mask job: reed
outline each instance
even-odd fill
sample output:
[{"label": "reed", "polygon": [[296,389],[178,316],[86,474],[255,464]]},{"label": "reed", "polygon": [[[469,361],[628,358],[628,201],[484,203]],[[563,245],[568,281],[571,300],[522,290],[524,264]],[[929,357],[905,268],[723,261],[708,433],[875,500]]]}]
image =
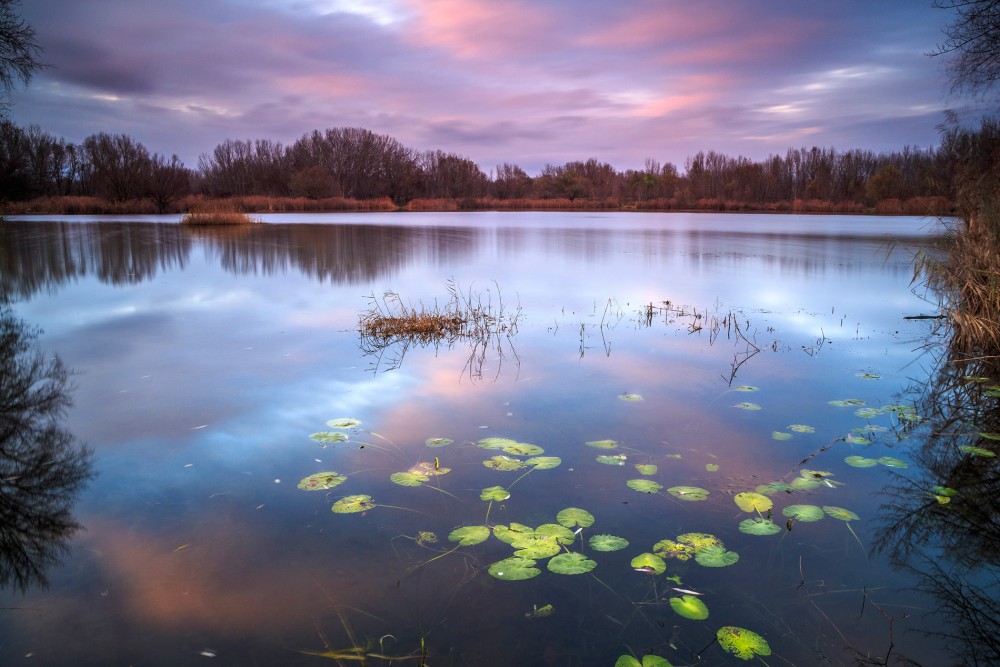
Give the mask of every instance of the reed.
[{"label": "reed", "polygon": [[259,223],[260,220],[242,212],[213,207],[189,212],[181,220],[181,225],[196,226],[235,226]]}]

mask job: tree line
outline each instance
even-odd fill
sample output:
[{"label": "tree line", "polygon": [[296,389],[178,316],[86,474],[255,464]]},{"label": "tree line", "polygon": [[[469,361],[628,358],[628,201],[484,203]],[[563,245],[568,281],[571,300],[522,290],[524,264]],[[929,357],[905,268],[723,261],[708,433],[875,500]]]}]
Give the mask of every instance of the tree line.
[{"label": "tree line", "polygon": [[168,212],[189,194],[211,198],[252,197],[366,200],[388,198],[401,207],[415,200],[584,200],[602,205],[677,208],[705,208],[705,201],[760,206],[771,203],[816,200],[870,208],[881,202],[929,197],[953,202],[955,176],[961,164],[961,146],[946,132],[939,147],[925,149],[909,147],[888,154],[859,149],[795,148],[759,161],[710,151],[689,157],[681,170],[673,164],[647,159],[642,169],[619,170],[597,159],[546,166],[534,177],[516,164],[502,163],[486,173],[472,160],[450,152],[413,150],[392,137],[360,128],[334,128],[309,132],[288,146],[268,139],[226,140],[199,158],[197,168],[186,167],[177,157],[151,153],[140,141],[123,134],[96,133],[76,145],[32,125],[23,128],[7,120],[0,122],[0,201],[15,202],[44,197],[86,196],[117,202],[146,199],[160,212]]}]

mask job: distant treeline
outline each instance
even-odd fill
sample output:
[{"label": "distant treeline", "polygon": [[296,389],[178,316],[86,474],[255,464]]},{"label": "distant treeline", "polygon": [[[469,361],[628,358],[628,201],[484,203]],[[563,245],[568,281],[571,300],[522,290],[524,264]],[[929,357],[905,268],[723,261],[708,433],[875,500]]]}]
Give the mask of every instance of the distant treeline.
[{"label": "distant treeline", "polygon": [[409,209],[414,210],[589,208],[631,208],[643,210],[750,210],[943,214],[951,211],[958,152],[945,133],[941,147],[874,154],[871,150],[797,149],[759,161],[712,152],[689,156],[683,169],[648,158],[643,169],[619,171],[598,159],[546,166],[534,177],[515,164],[503,163],[485,172],[473,161],[452,153],[411,150],[392,137],[357,128],[335,128],[307,133],[288,147],[270,140],[226,140],[199,158],[197,169],[188,168],[176,157],[151,153],[142,143],[126,135],[94,134],[75,145],[33,126],[21,127],[5,120],[0,123],[0,203],[8,213],[47,212],[176,212],[191,209],[208,199],[229,199],[238,209],[265,210]]}]

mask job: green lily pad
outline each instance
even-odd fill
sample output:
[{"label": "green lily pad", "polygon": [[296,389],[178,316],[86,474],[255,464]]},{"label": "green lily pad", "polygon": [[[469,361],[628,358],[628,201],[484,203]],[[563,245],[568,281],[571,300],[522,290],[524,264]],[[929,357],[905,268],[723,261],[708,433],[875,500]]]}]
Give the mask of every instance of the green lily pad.
[{"label": "green lily pad", "polygon": [[719,465],[717,464],[709,463],[705,465],[705,467],[706,471],[711,472],[715,472],[719,470]]},{"label": "green lily pad", "polygon": [[753,517],[741,521],[738,527],[742,533],[758,536],[767,536],[775,534],[781,531],[781,527],[777,525],[770,520],[759,517]]},{"label": "green lily pad", "polygon": [[596,448],[601,449],[614,449],[618,447],[618,442],[614,440],[610,439],[605,439],[603,440],[588,441],[584,443],[587,446]]},{"label": "green lily pad", "polygon": [[820,487],[821,483],[819,479],[807,478],[800,477],[793,480],[789,485],[792,490],[804,491],[807,490],[812,490]]},{"label": "green lily pad", "polygon": [[566,527],[571,528],[578,526],[585,528],[593,525],[595,520],[592,514],[585,510],[578,508],[570,507],[562,510],[557,514],[556,519],[558,523]]},{"label": "green lily pad", "polygon": [[671,558],[683,561],[689,560],[695,553],[695,547],[689,544],[685,544],[666,539],[659,541],[653,545],[653,552],[665,560]]},{"label": "green lily pad", "polygon": [[452,471],[450,468],[440,466],[439,462],[436,458],[434,462],[425,461],[421,461],[417,463],[407,471],[417,475],[434,476],[444,475]]},{"label": "green lily pad", "polygon": [[509,491],[503,487],[499,486],[493,486],[482,489],[480,496],[481,500],[488,501],[502,501],[508,499],[511,495]]},{"label": "green lily pad", "polygon": [[766,640],[758,634],[740,627],[730,626],[723,626],[717,632],[717,638],[721,647],[728,652],[744,660],[749,660],[757,656],[766,656],[771,655],[771,650]]},{"label": "green lily pad", "polygon": [[482,438],[477,442],[477,446],[484,449],[502,449],[505,447],[518,444],[518,441],[509,438],[497,437]]},{"label": "green lily pad", "polygon": [[326,421],[326,425],[335,428],[343,429],[348,428],[354,428],[361,425],[361,421],[353,418],[339,418]]},{"label": "green lily pad", "polygon": [[485,461],[483,461],[483,465],[491,469],[505,472],[521,470],[526,467],[525,463],[519,459],[514,458],[504,455],[496,455]]},{"label": "green lily pad", "polygon": [[819,479],[831,476],[834,474],[828,471],[824,471],[808,469],[800,469],[800,477],[808,479]]},{"label": "green lily pad", "polygon": [[657,465],[653,464],[635,464],[634,466],[637,471],[638,472],[643,475],[652,475],[657,473],[658,469]]},{"label": "green lily pad", "polygon": [[591,571],[597,566],[596,562],[579,553],[574,552],[558,554],[550,559],[547,564],[548,569],[557,574],[571,575],[582,574]]},{"label": "green lily pad", "polygon": [[659,656],[648,654],[643,657],[641,662],[631,655],[621,655],[616,662],[614,667],[672,667],[670,662]]},{"label": "green lily pad", "polygon": [[488,567],[488,571],[490,575],[498,579],[509,581],[516,581],[529,579],[539,575],[542,571],[535,567],[536,560],[518,557],[511,557],[494,563]]},{"label": "green lily pad", "polygon": [[900,414],[911,414],[916,412],[916,409],[910,405],[893,404],[891,405],[884,406],[883,410],[889,412]]},{"label": "green lily pad", "polygon": [[676,486],[667,489],[668,493],[677,498],[687,501],[699,501],[706,500],[710,492],[703,488],[691,486]]},{"label": "green lily pad", "polygon": [[883,414],[883,411],[880,409],[872,407],[865,407],[855,411],[855,415],[861,418],[868,419],[878,416]]},{"label": "green lily pad", "polygon": [[542,447],[528,443],[516,443],[502,447],[502,451],[509,455],[520,456],[537,456],[543,454],[544,450]]},{"label": "green lily pad", "polygon": [[552,557],[559,553],[562,549],[557,541],[544,536],[543,535],[530,535],[518,536],[511,545],[515,550],[514,555],[518,557],[533,559],[540,559]]},{"label": "green lily pad", "polygon": [[791,439],[793,437],[791,433],[784,432],[778,431],[772,431],[771,438],[777,441],[783,441]]},{"label": "green lily pad", "polygon": [[629,488],[642,493],[656,493],[664,487],[659,483],[653,480],[639,478],[641,479],[632,479],[627,481],[626,484]]},{"label": "green lily pad", "polygon": [[440,437],[436,437],[434,438],[430,438],[425,441],[425,445],[429,447],[437,448],[447,446],[453,444],[454,441],[452,439]]},{"label": "green lily pad", "polygon": [[356,494],[347,496],[335,502],[331,508],[334,513],[356,513],[366,511],[375,507],[371,496],[362,494]]},{"label": "green lily pad", "polygon": [[613,465],[624,466],[628,456],[622,454],[616,455],[598,455],[595,460],[599,463],[607,465]]},{"label": "green lily pad", "polygon": [[865,401],[859,399],[855,399],[845,399],[829,401],[828,404],[837,407],[856,407],[865,405]]},{"label": "green lily pad", "polygon": [[958,491],[954,488],[938,485],[932,487],[935,493],[946,496],[951,497],[958,495]]},{"label": "green lily pad", "polygon": [[695,561],[701,565],[707,567],[724,567],[734,565],[739,559],[739,554],[735,552],[726,550],[724,546],[713,546],[697,549],[695,555]]},{"label": "green lily pad", "polygon": [[765,495],[754,492],[742,492],[734,495],[734,501],[739,508],[746,512],[765,512],[773,507],[773,501]]},{"label": "green lily pad", "polygon": [[334,472],[322,472],[315,473],[304,478],[298,483],[297,488],[304,490],[327,490],[335,487],[346,481],[347,476]]},{"label": "green lily pad", "polygon": [[815,428],[811,426],[800,424],[792,424],[787,427],[790,431],[798,433],[815,433]]},{"label": "green lily pad", "polygon": [[744,385],[739,386],[735,387],[734,386],[733,391],[746,392],[750,392],[757,391],[760,389],[756,386]]},{"label": "green lily pad", "polygon": [[493,532],[494,536],[501,541],[510,544],[522,536],[534,534],[534,529],[528,526],[515,522],[511,522],[510,526],[500,525],[493,526]]},{"label": "green lily pad", "polygon": [[571,544],[575,541],[576,535],[572,530],[560,524],[555,524],[549,523],[538,526],[535,530],[536,535],[545,537],[551,540],[557,541],[560,545],[567,545]]},{"label": "green lily pad", "polygon": [[639,402],[644,400],[642,395],[636,393],[623,393],[618,396],[619,400],[630,402]]},{"label": "green lily pad", "polygon": [[390,480],[394,483],[403,486],[420,486],[425,482],[429,481],[429,477],[426,475],[416,473],[407,471],[409,472],[397,472],[390,475]]},{"label": "green lily pad", "polygon": [[560,457],[554,456],[535,456],[524,461],[525,464],[531,466],[537,470],[545,470],[554,468],[560,465],[562,461]]},{"label": "green lily pad", "polygon": [[889,467],[896,468],[909,468],[908,464],[904,461],[898,458],[889,456],[883,456],[878,459],[877,462],[882,465]]},{"label": "green lily pad", "polygon": [[689,545],[698,550],[708,547],[717,546],[721,547],[723,543],[719,538],[712,534],[696,532],[681,534],[677,538],[678,542]]},{"label": "green lily pad", "polygon": [[745,410],[752,411],[757,411],[762,409],[760,405],[750,402],[742,402],[731,406],[733,407]]},{"label": "green lily pad", "polygon": [[855,513],[849,510],[843,508],[832,506],[823,506],[823,510],[825,513],[833,518],[844,521],[858,520],[859,516]]},{"label": "green lily pad", "polygon": [[813,522],[822,519],[824,515],[823,509],[815,505],[803,504],[788,505],[782,510],[782,514],[787,517],[803,522]]},{"label": "green lily pad", "polygon": [[679,597],[672,597],[669,601],[671,607],[677,614],[683,617],[694,620],[703,620],[709,617],[709,609],[701,599],[693,595],[686,594]]},{"label": "green lily pad", "polygon": [[626,548],[629,544],[628,540],[617,536],[605,534],[592,535],[589,540],[589,547],[595,551],[606,552],[617,551]]},{"label": "green lily pad", "polygon": [[765,495],[769,495],[783,492],[787,493],[792,490],[790,485],[784,482],[770,482],[770,483],[758,486],[755,490],[757,492]]},{"label": "green lily pad", "polygon": [[853,467],[864,468],[877,466],[878,462],[876,459],[868,458],[856,455],[845,457],[844,462]]},{"label": "green lily pad", "polygon": [[651,574],[659,575],[665,571],[666,565],[663,559],[652,553],[647,552],[634,557],[631,561],[631,567],[636,570]]},{"label": "green lily pad", "polygon": [[985,448],[975,446],[963,445],[958,447],[959,450],[972,456],[985,457],[994,457],[996,456],[995,452]]},{"label": "green lily pad", "polygon": [[480,525],[478,526],[466,526],[455,529],[448,535],[448,540],[454,542],[458,542],[460,546],[469,546],[481,543],[488,539],[491,533],[490,527]]},{"label": "green lily pad", "polygon": [[864,436],[851,434],[850,433],[846,435],[846,440],[849,444],[856,445],[867,445],[872,444],[870,440]]},{"label": "green lily pad", "polygon": [[315,441],[326,444],[330,444],[340,442],[344,442],[349,440],[349,436],[345,433],[334,431],[325,431],[312,434],[308,436]]}]

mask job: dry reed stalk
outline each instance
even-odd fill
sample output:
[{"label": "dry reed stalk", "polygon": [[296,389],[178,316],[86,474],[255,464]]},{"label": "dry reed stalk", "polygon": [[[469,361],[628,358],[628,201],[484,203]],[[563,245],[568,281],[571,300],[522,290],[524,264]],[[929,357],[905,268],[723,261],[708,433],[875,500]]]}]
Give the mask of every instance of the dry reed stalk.
[{"label": "dry reed stalk", "polygon": [[225,226],[255,224],[261,221],[242,212],[227,210],[203,210],[190,212],[183,217],[181,221],[181,225],[196,226]]}]

